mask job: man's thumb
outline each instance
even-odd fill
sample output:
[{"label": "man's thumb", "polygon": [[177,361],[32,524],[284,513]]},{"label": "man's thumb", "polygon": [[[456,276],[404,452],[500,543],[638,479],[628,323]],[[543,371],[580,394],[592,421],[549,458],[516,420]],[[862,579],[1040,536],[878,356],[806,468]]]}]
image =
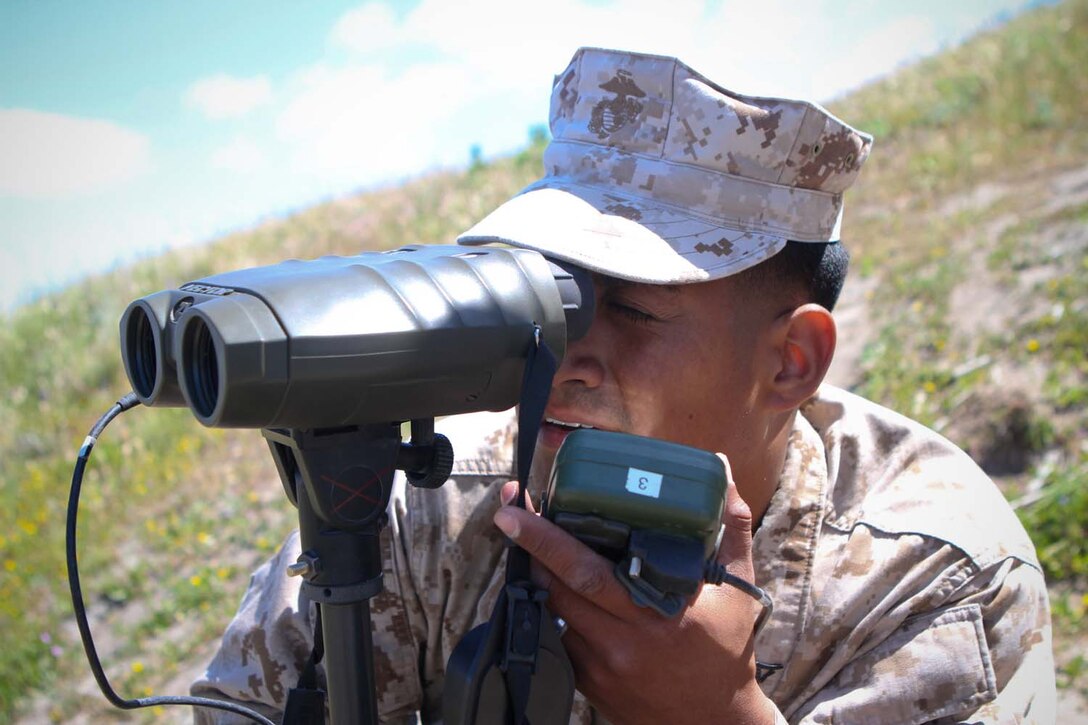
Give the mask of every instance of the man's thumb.
[{"label": "man's thumb", "polygon": [[750,508],[740,495],[737,489],[728,460],[725,455],[719,453],[718,456],[725,468],[727,483],[726,499],[722,519],[724,529],[716,560],[725,565],[730,574],[752,581],[754,574],[754,568],[752,562],[752,516]]}]

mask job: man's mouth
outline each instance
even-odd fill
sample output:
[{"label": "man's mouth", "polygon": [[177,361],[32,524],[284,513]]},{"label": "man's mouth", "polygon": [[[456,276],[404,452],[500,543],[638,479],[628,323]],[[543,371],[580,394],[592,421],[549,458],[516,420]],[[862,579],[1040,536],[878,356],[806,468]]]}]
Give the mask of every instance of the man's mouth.
[{"label": "man's mouth", "polygon": [[585,428],[588,429],[593,429],[596,427],[591,425],[582,423],[563,421],[555,418],[545,417],[545,422],[554,425],[564,428],[573,429]]},{"label": "man's mouth", "polygon": [[541,427],[540,438],[541,443],[548,448],[555,450],[560,446],[567,435],[576,430],[581,429],[593,429],[596,427],[589,424],[567,421],[551,417],[545,417],[544,423]]}]

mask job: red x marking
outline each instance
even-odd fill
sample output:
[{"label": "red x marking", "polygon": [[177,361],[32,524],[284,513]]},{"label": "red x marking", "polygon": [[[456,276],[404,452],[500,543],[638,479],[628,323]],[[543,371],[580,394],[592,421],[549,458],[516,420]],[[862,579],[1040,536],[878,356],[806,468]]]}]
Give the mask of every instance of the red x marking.
[{"label": "red x marking", "polygon": [[375,475],[364,483],[357,489],[334,479],[326,474],[320,477],[327,482],[351,494],[334,507],[334,511],[338,511],[346,504],[350,502],[357,497],[362,499],[374,505],[380,505],[381,502],[377,499],[364,493],[368,489],[376,483],[380,482],[381,476],[388,472],[391,468],[387,468]]}]

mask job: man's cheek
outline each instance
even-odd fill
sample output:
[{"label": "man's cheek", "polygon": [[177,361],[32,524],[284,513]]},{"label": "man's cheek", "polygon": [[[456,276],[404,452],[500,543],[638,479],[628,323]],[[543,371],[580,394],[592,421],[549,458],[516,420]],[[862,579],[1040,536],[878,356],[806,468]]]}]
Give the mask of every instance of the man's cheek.
[{"label": "man's cheek", "polygon": [[686,415],[687,406],[683,400],[671,396],[666,392],[655,390],[646,392],[632,401],[629,416],[632,426],[630,432],[649,437],[675,441],[684,434],[684,419]]}]

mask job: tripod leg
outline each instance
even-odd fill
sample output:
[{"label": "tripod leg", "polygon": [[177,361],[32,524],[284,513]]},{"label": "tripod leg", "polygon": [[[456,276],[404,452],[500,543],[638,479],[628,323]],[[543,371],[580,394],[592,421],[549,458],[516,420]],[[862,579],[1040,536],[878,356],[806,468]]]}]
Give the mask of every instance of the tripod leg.
[{"label": "tripod leg", "polygon": [[[350,723],[362,725],[378,725],[376,700],[373,696],[375,683],[372,655],[372,639],[369,600],[341,605],[323,604],[321,610],[330,714],[331,723]],[[367,697],[361,697],[359,693],[366,693]]]}]

